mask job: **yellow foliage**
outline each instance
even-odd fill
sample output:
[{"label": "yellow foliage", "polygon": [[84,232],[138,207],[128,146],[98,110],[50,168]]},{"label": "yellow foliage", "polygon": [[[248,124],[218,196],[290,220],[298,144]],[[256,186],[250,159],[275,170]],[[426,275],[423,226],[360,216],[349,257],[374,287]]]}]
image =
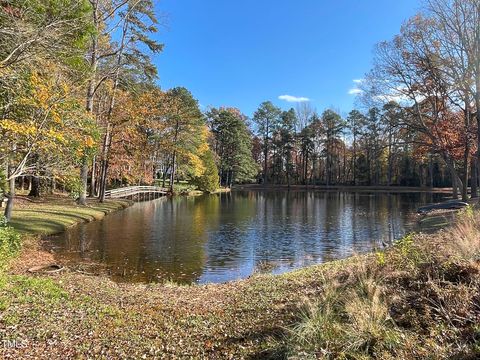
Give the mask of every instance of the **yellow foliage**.
[{"label": "yellow foliage", "polygon": [[202,160],[201,159],[197,154],[191,153],[189,155],[188,153],[189,163],[190,164],[192,171],[192,175],[195,177],[201,176],[205,171],[205,167]]},{"label": "yellow foliage", "polygon": [[208,139],[210,135],[210,132],[207,126],[203,126],[201,134],[201,139],[202,143],[200,145],[198,150],[200,155],[202,155],[206,153],[209,149]]},{"label": "yellow foliage", "polygon": [[5,131],[13,133],[14,136],[31,136],[35,134],[36,130],[35,126],[31,124],[27,123],[19,123],[15,121],[8,119],[4,119],[0,120],[0,128],[4,130]]},{"label": "yellow foliage", "polygon": [[95,146],[95,142],[93,138],[91,137],[93,136],[86,136],[84,140],[84,143],[85,147],[89,148],[93,148]]}]

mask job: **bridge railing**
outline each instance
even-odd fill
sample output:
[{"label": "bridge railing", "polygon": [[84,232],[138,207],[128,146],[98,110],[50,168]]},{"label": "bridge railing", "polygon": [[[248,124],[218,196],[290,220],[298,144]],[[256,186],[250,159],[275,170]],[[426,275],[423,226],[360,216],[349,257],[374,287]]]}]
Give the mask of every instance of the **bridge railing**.
[{"label": "bridge railing", "polygon": [[126,197],[142,193],[157,193],[166,194],[168,193],[168,189],[160,187],[154,186],[131,186],[129,187],[124,187],[105,191],[105,198],[117,198]]}]

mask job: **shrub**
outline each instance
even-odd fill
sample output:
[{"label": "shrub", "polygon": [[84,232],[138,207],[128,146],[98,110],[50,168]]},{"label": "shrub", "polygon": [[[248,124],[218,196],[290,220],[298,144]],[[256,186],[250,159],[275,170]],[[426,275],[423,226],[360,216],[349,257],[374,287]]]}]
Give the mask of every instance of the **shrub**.
[{"label": "shrub", "polygon": [[415,243],[414,238],[415,240],[414,234],[409,234],[394,243],[394,250],[392,254],[394,261],[398,268],[402,268],[408,271],[416,269],[420,264],[428,261],[427,257],[429,255],[420,249]]},{"label": "shrub", "polygon": [[69,176],[63,179],[65,189],[68,191],[71,198],[76,199],[79,197],[83,187],[81,180],[78,176]]},{"label": "shrub", "polygon": [[21,245],[20,240],[20,236],[12,227],[7,224],[6,220],[3,216],[0,220],[0,271],[4,270],[9,260],[17,254],[20,249]]},{"label": "shrub", "polygon": [[378,251],[375,253],[377,262],[379,266],[384,266],[386,263],[386,259],[385,252],[383,251]]}]

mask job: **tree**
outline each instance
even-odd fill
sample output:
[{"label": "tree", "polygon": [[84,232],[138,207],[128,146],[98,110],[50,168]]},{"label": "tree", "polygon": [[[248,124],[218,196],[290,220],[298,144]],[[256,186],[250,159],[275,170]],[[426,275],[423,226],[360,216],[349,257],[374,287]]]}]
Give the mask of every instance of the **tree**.
[{"label": "tree", "polygon": [[252,135],[248,127],[246,116],[240,113],[239,109],[229,108],[224,108],[216,109],[214,108],[207,112],[207,120],[211,131],[213,135],[212,140],[212,148],[217,155],[220,180],[221,184],[231,187],[234,182],[240,182],[251,181],[256,177],[258,169],[252,154]]},{"label": "tree", "polygon": [[357,157],[358,139],[362,132],[362,130],[365,125],[367,120],[365,116],[361,112],[357,110],[352,110],[349,114],[347,118],[347,125],[349,129],[352,136],[352,144],[353,150],[352,163],[353,183],[356,187],[357,183],[357,173],[356,169]]},{"label": "tree", "polygon": [[170,155],[168,163],[168,168],[170,172],[170,190],[173,192],[174,183],[178,170],[183,166],[186,172],[191,172],[191,165],[199,164],[198,157],[198,148],[208,140],[205,134],[205,120],[198,106],[198,102],[186,88],[178,87],[170,90],[166,92],[160,102],[163,123],[162,136],[166,139],[163,143]]},{"label": "tree", "polygon": [[292,108],[287,111],[283,111],[280,116],[280,121],[278,129],[278,140],[277,145],[279,149],[279,153],[281,160],[281,166],[285,173],[286,181],[288,186],[290,187],[294,169],[292,154],[295,144],[295,127],[298,121],[295,110]]},{"label": "tree", "polygon": [[[106,64],[112,74],[109,78],[112,82],[108,105],[106,111],[104,127],[105,131],[103,139],[99,197],[102,202],[105,196],[110,147],[112,143],[112,116],[116,102],[116,95],[122,79],[127,81],[129,72],[149,81],[156,77],[156,69],[151,63],[149,55],[160,52],[164,46],[150,38],[151,34],[157,31],[157,20],[153,10],[154,6],[152,0],[132,0],[113,4],[113,9],[107,13],[109,18],[119,17],[119,22],[116,26],[121,25],[120,40],[118,44],[111,49],[109,53],[103,55],[103,57],[114,57],[113,64]],[[88,87],[87,96],[87,110],[92,111],[92,105],[98,83],[93,77]],[[97,55],[98,49],[98,37],[92,37],[91,65],[95,72],[101,55]],[[94,23],[98,23],[98,13],[94,18]],[[86,183],[85,176],[82,181]],[[98,12],[98,7],[94,7]]]},{"label": "tree", "polygon": [[25,1],[15,0],[0,3],[0,69],[7,69],[31,66],[38,66],[41,59],[54,58],[70,65],[78,60],[79,51],[89,33],[88,18],[90,7],[86,0],[43,1],[39,0]]},{"label": "tree", "polygon": [[254,115],[253,119],[257,126],[257,130],[260,137],[261,136],[263,140],[263,157],[264,155],[263,164],[264,162],[263,171],[263,183],[266,184],[268,183],[268,161],[271,139],[271,135],[278,125],[280,118],[281,110],[277,107],[273,105],[274,104],[269,101],[262,103],[256,111]]},{"label": "tree", "polygon": [[386,144],[388,152],[388,156],[387,185],[392,185],[393,179],[393,173],[394,163],[397,155],[396,152],[397,144],[401,141],[400,136],[403,132],[400,126],[404,115],[402,109],[396,102],[391,102],[384,105],[382,109],[381,121],[383,130],[386,134]]},{"label": "tree", "polygon": [[296,119],[295,130],[296,132],[300,132],[309,124],[312,117],[315,111],[311,108],[310,102],[302,102],[297,104],[296,111]]},{"label": "tree", "polygon": [[310,157],[314,150],[314,144],[312,140],[314,132],[312,124],[313,125],[319,121],[313,120],[310,125],[306,127],[300,132],[299,137],[301,158],[302,166],[301,165],[302,173],[299,177],[304,185],[308,185],[308,175],[309,163]]},{"label": "tree", "polygon": [[[46,61],[62,69],[63,74],[73,78],[75,72],[82,70],[82,53],[90,29],[88,18],[90,8],[87,1],[67,1],[62,2],[50,1],[11,1],[0,5],[0,75],[2,86],[1,98],[5,101],[2,105],[3,116],[16,112],[16,98],[22,96],[22,92],[18,92],[19,86],[23,85],[26,77],[45,66]],[[14,169],[9,170],[11,184],[10,197],[13,201],[15,180],[23,166],[21,161]],[[35,158],[39,159],[38,155],[27,152]]]},{"label": "tree", "polygon": [[195,176],[192,183],[196,184],[199,190],[209,193],[211,193],[217,190],[219,183],[218,169],[215,163],[213,152],[209,148],[201,155],[201,159],[203,164],[204,169],[200,176]]},{"label": "tree", "polygon": [[[460,96],[459,105],[463,104],[465,126],[469,128],[471,119],[474,113],[478,114],[480,106],[480,7],[477,0],[427,0],[428,27],[431,41],[426,44],[439,58],[438,64],[442,71],[443,75],[449,79],[449,84],[455,87]],[[472,197],[477,197],[478,170],[480,166],[480,116],[476,116],[476,143],[477,147],[476,160],[472,169]],[[468,148],[464,153],[464,163],[468,164]],[[475,105],[475,111],[468,106],[472,97]],[[468,169],[464,168],[465,175]]]},{"label": "tree", "polygon": [[344,128],[345,124],[341,117],[337,113],[332,110],[328,109],[322,115],[321,119],[325,133],[325,138],[324,147],[326,159],[326,185],[331,185],[334,179],[333,171],[334,173],[333,164],[339,154],[335,154],[335,146],[339,140],[339,136]]},{"label": "tree", "polygon": [[23,93],[15,98],[14,102],[2,114],[0,122],[0,131],[2,135],[2,152],[1,159],[8,163],[7,179],[9,183],[8,203],[5,212],[6,218],[10,220],[15,193],[15,178],[29,174],[38,177],[52,172],[52,169],[65,169],[66,164],[74,164],[78,157],[95,145],[95,128],[89,116],[80,107],[67,78],[65,78],[59,68],[52,64],[45,64],[42,72],[35,71],[25,75],[22,85]]},{"label": "tree", "polygon": [[[412,24],[407,24],[393,41],[379,44],[376,51],[375,67],[367,78],[365,92],[369,98],[385,103],[384,104],[396,99],[404,109],[404,115],[402,119],[402,126],[417,134],[415,141],[429,147],[430,151],[442,156],[452,175],[452,183],[460,185],[465,196],[467,183],[461,181],[456,162],[456,144],[452,140],[457,137],[445,136],[445,127],[441,125],[451,117],[451,110],[449,106],[449,95],[450,89],[439,71],[432,64],[431,59],[418,47],[418,32],[411,29]],[[458,136],[457,128],[453,129]]]}]

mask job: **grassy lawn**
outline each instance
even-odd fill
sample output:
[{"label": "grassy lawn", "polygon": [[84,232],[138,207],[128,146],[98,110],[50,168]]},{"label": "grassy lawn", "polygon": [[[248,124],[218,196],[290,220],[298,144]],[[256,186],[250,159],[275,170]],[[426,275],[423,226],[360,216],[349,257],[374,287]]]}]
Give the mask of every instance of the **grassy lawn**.
[{"label": "grassy lawn", "polygon": [[129,206],[130,202],[123,200],[108,200],[103,203],[94,200],[90,200],[87,206],[79,206],[71,199],[64,197],[50,197],[37,202],[28,202],[24,201],[14,208],[12,219],[9,224],[21,233],[38,234],[46,235],[61,232],[70,227],[80,222],[86,222],[101,219],[108,213]]}]

